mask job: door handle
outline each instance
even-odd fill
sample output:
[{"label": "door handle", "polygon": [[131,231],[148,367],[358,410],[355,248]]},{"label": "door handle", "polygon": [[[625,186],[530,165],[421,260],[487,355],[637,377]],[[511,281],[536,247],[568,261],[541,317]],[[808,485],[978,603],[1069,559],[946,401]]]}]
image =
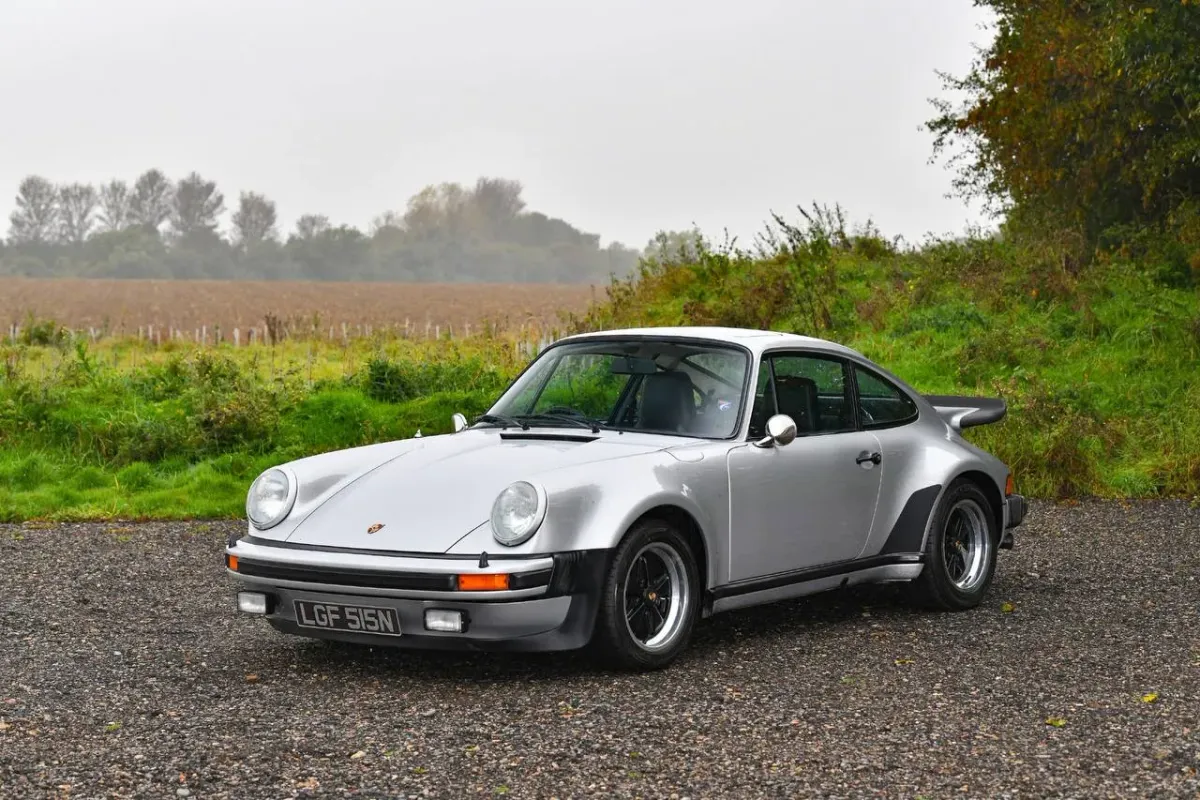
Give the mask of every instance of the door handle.
[{"label": "door handle", "polygon": [[869,453],[869,454],[864,451],[856,459],[856,464],[861,465],[868,462],[878,465],[881,463],[882,455],[880,452]]}]

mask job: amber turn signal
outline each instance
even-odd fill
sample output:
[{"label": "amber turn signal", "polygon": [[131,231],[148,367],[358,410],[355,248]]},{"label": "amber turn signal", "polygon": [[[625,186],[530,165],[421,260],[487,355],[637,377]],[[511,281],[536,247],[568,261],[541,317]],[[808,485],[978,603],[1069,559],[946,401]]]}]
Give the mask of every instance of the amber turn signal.
[{"label": "amber turn signal", "polygon": [[488,591],[507,590],[509,586],[509,574],[463,574],[457,576],[457,586],[460,591]]},{"label": "amber turn signal", "polygon": [[1011,496],[1015,490],[1015,486],[1013,477],[1011,473],[1007,477],[1006,481],[1005,492],[1006,496]]},{"label": "amber turn signal", "polygon": [[238,557],[233,555],[228,555],[227,553],[226,559],[227,567],[231,570],[236,571],[238,567]]}]

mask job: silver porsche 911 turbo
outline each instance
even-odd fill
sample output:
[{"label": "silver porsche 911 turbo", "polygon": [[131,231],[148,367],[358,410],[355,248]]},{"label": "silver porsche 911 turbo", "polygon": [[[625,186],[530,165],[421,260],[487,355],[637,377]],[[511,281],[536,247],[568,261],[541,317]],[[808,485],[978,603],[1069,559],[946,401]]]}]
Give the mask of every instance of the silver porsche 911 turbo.
[{"label": "silver porsche 911 turbo", "polygon": [[1010,548],[1026,507],[1005,464],[963,439],[961,429],[1001,421],[1007,405],[1000,399],[923,395],[852,349],[824,340],[777,332],[683,326],[598,332],[559,339],[536,357],[487,412],[471,423],[456,413],[453,432],[354,448],[300,459],[265,471],[248,490],[248,532],[232,538],[226,550],[226,571],[240,582],[237,607],[286,633],[369,645],[523,651],[589,648],[619,668],[650,669],[666,666],[686,647],[697,620],[719,612],[866,582],[908,582],[918,598],[934,609],[963,610],[979,604],[993,577],[999,550]]}]

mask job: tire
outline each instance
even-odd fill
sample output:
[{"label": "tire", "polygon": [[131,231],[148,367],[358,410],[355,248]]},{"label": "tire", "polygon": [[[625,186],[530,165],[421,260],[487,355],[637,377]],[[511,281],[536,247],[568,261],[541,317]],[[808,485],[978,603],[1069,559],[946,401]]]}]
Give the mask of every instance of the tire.
[{"label": "tire", "polygon": [[[618,546],[604,579],[595,630],[590,645],[593,654],[610,667],[626,670],[647,671],[663,668],[675,660],[688,644],[699,612],[702,589],[696,557],[687,539],[671,525],[661,520],[649,519],[637,522]],[[627,610],[632,612],[633,621],[627,621]],[[665,587],[669,596],[662,596]]]},{"label": "tire", "polygon": [[913,586],[915,598],[920,605],[937,610],[950,611],[966,610],[978,606],[991,583],[995,572],[999,540],[998,526],[987,497],[977,485],[968,481],[959,481],[949,486],[935,512],[923,553],[925,566]]}]

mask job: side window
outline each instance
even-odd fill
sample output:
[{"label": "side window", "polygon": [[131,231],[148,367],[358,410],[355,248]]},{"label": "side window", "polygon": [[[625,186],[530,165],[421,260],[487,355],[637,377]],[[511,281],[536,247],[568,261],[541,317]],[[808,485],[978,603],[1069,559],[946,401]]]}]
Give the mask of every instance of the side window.
[{"label": "side window", "polygon": [[849,396],[844,363],[840,359],[810,354],[776,355],[770,358],[774,375],[774,397],[779,413],[790,415],[796,423],[799,435],[823,434],[853,431],[855,427]]},{"label": "side window", "polygon": [[918,417],[918,410],[914,402],[898,388],[884,379],[856,365],[855,370],[859,400],[860,413],[865,428],[893,426],[913,421]]}]

